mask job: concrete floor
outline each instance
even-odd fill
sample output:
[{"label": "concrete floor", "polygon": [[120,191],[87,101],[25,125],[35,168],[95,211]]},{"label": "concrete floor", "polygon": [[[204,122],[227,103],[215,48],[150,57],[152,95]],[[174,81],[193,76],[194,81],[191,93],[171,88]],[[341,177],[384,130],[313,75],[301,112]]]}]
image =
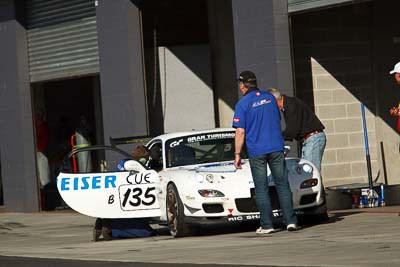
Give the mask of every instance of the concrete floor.
[{"label": "concrete floor", "polygon": [[9,256],[74,260],[126,262],[137,263],[156,263],[168,265],[182,263],[207,266],[216,264],[242,266],[258,265],[263,266],[400,266],[400,206],[335,211],[330,213],[330,221],[324,224],[314,225],[304,225],[300,231],[290,232],[283,230],[267,236],[256,236],[253,228],[242,228],[238,225],[205,227],[199,236],[174,239],[162,228],[158,229],[159,235],[148,238],[92,242],[92,230],[94,219],[69,211],[28,214],[0,212],[0,256]]}]

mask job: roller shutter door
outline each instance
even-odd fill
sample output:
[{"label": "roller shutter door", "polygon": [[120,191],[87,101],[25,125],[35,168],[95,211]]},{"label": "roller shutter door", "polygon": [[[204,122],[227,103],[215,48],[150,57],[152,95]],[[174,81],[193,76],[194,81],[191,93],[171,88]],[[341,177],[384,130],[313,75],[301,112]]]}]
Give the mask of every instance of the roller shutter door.
[{"label": "roller shutter door", "polygon": [[26,5],[27,21],[27,31],[30,75],[30,81],[35,82],[99,73],[99,64],[95,2],[94,0],[28,0]]}]

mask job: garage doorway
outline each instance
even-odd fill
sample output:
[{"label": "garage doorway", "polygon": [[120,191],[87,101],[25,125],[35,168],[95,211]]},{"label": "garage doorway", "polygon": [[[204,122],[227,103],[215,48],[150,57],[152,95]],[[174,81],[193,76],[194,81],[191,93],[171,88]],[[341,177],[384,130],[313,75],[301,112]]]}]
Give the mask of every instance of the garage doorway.
[{"label": "garage doorway", "polygon": [[62,202],[56,187],[56,179],[59,169],[64,158],[72,149],[71,140],[72,136],[78,131],[84,130],[85,137],[91,145],[103,143],[99,80],[98,75],[77,78],[42,82],[32,84],[33,107],[35,130],[35,134],[37,170],[38,183],[40,187],[40,198],[41,210],[47,210],[61,209],[65,206]]}]

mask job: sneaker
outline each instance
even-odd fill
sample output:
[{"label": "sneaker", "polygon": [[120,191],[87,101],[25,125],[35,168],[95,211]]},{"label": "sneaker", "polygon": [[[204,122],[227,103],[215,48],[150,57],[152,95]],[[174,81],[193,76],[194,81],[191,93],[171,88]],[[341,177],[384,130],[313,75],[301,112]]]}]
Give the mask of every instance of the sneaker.
[{"label": "sneaker", "polygon": [[99,241],[99,239],[102,233],[102,230],[97,229],[93,229],[93,241],[95,242]]},{"label": "sneaker", "polygon": [[107,241],[112,240],[112,231],[111,229],[107,227],[103,227],[102,229],[102,233],[104,240],[106,240]]},{"label": "sneaker", "polygon": [[257,235],[261,235],[274,233],[276,230],[272,228],[266,229],[264,229],[261,227],[257,229],[256,232]]},{"label": "sneaker", "polygon": [[287,226],[287,230],[290,231],[295,231],[301,229],[296,225],[298,224],[288,224]]}]

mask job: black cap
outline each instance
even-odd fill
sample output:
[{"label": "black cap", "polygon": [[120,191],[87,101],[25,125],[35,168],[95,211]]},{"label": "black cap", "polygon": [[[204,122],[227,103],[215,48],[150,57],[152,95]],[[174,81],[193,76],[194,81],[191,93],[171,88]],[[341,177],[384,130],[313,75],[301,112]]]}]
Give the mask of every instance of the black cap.
[{"label": "black cap", "polygon": [[239,76],[238,81],[241,82],[255,82],[257,81],[256,77],[254,73],[250,71],[243,71]]}]

